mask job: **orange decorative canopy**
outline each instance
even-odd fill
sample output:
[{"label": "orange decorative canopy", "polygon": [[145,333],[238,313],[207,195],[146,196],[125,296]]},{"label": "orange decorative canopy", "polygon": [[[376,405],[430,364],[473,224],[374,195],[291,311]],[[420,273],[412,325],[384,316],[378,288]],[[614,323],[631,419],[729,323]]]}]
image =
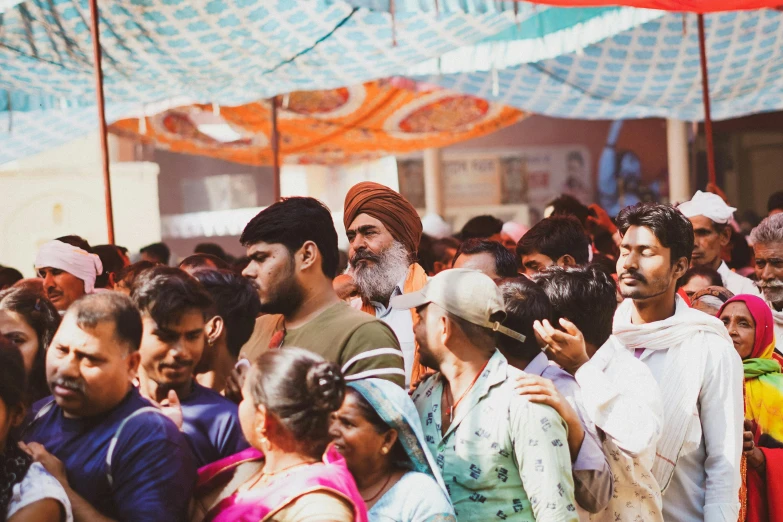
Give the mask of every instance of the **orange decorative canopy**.
[{"label": "orange decorative canopy", "polygon": [[[432,147],[441,147],[490,133],[520,120],[526,115],[521,111],[472,96],[460,94],[441,89],[432,89],[423,92],[394,81],[381,81],[329,90],[296,92],[277,97],[281,158],[283,162],[305,164],[338,164],[373,159],[386,155],[401,154]],[[209,156],[245,164],[260,165],[272,164],[271,135],[271,106],[269,101],[260,101],[239,106],[217,108],[210,105],[193,105],[172,109],[147,118],[143,124],[137,119],[119,120],[110,127],[110,132],[155,143],[158,147],[177,152]],[[215,123],[228,124],[234,132],[233,141],[222,141],[207,134],[209,127],[215,128]]]}]

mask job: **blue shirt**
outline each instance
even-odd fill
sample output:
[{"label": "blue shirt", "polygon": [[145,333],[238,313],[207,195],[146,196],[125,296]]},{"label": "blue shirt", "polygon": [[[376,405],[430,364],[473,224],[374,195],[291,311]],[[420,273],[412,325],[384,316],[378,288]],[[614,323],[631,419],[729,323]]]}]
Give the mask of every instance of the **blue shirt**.
[{"label": "blue shirt", "polygon": [[237,405],[216,392],[194,382],[192,391],[181,403],[183,418],[183,424],[182,429],[191,448],[198,468],[205,465],[235,454],[249,447],[243,435],[238,418],[238,409]]},{"label": "blue shirt", "polygon": [[[196,480],[196,470],[188,444],[173,422],[159,412],[143,412],[130,419],[123,427],[113,451],[111,465],[107,465],[107,455],[111,442],[123,420],[140,408],[149,407],[150,403],[141,397],[136,389],[132,389],[114,409],[96,416],[81,418],[67,418],[51,397],[34,404],[34,411],[50,407],[28,426],[23,437],[24,442],[38,442],[64,463],[70,486],[104,516],[121,521],[178,521],[186,519],[189,500]],[[112,479],[110,484],[108,476],[110,471]]]}]

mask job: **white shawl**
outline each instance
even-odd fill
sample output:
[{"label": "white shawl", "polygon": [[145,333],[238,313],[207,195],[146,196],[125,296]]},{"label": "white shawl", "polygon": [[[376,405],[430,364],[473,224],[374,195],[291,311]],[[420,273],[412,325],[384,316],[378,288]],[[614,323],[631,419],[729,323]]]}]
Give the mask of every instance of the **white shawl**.
[{"label": "white shawl", "polygon": [[633,299],[627,299],[619,306],[614,319],[613,334],[631,350],[641,349],[667,350],[665,369],[659,381],[663,401],[665,417],[664,431],[656,449],[656,457],[652,471],[664,491],[668,485],[679,457],[688,454],[699,447],[702,435],[697,403],[704,377],[705,367],[710,346],[706,334],[715,334],[731,343],[730,337],[721,321],[702,312],[690,309],[681,298],[677,295],[675,314],[668,319],[647,324],[637,325],[630,323],[634,305]]},{"label": "white shawl", "polygon": [[767,303],[771,310],[775,326],[774,325],[775,340],[776,344],[776,348],[779,352],[783,352],[783,311],[777,311],[771,303],[765,299]]}]

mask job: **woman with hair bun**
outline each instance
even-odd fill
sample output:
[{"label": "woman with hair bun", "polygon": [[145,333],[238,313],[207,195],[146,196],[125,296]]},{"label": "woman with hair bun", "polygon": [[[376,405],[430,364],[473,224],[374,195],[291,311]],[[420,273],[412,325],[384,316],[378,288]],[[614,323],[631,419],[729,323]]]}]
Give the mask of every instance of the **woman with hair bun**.
[{"label": "woman with hair bun", "polygon": [[239,416],[243,432],[251,448],[200,469],[191,520],[223,522],[234,521],[367,522],[366,508],[343,458],[333,449],[328,449],[330,415],[341,407],[345,391],[345,382],[338,366],[309,351],[295,348],[266,351],[248,370],[242,390],[243,399],[239,407]]}]

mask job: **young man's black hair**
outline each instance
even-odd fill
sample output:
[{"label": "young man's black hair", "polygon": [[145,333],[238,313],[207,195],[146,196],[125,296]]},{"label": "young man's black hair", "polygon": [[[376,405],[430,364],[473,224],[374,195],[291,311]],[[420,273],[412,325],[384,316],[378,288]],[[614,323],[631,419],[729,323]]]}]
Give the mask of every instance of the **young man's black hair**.
[{"label": "young man's black hair", "polygon": [[282,244],[293,254],[307,241],[312,241],[317,246],[322,258],[322,272],[331,279],[335,277],[339,260],[339,255],[337,235],[330,211],[323,203],[311,197],[290,197],[275,203],[256,215],[246,226],[240,238],[241,245],[248,246],[262,242],[270,244]]}]

